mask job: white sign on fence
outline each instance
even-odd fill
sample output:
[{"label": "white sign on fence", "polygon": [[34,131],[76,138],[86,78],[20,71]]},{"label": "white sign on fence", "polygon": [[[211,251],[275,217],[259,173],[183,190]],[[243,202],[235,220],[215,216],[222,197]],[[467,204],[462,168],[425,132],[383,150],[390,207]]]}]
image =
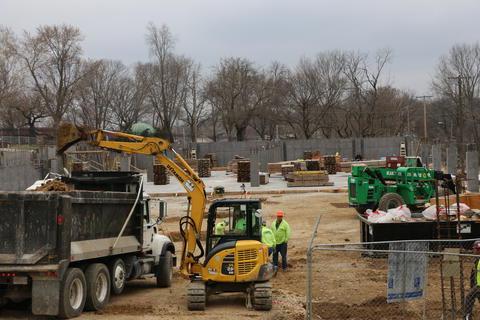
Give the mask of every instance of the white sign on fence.
[{"label": "white sign on fence", "polygon": [[[416,253],[390,253],[388,259],[389,266],[388,270],[387,289],[387,303],[406,301],[423,298],[427,268],[427,255]],[[391,243],[388,249],[398,251],[428,251],[428,242],[423,243]]]}]

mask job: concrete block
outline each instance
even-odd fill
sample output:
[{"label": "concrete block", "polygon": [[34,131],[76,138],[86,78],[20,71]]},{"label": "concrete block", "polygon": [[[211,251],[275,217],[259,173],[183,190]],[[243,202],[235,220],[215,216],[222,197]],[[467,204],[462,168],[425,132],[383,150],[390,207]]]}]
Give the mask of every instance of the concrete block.
[{"label": "concrete block", "polygon": [[258,187],[260,186],[259,169],[259,160],[258,153],[251,153],[250,156],[250,186],[253,187]]},{"label": "concrete block", "polygon": [[441,145],[435,144],[436,145],[432,145],[432,159],[433,169],[439,171],[442,169],[441,166]]},{"label": "concrete block", "polygon": [[470,145],[466,153],[466,162],[467,184],[467,191],[474,192],[479,192],[479,171],[478,150],[474,146]]},{"label": "concrete block", "polygon": [[456,174],[457,170],[458,155],[457,154],[457,146],[455,145],[449,145],[449,147],[447,149],[447,173],[452,174]]}]

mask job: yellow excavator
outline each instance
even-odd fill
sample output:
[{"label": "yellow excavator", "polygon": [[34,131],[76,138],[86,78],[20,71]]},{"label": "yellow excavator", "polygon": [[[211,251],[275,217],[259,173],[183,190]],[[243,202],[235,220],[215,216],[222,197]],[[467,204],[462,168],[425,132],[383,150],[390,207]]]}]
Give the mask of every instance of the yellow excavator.
[{"label": "yellow excavator", "polygon": [[[57,141],[57,152],[62,153],[71,146],[81,141],[103,149],[133,154],[153,155],[159,163],[164,165],[181,184],[188,194],[188,206],[187,215],[183,216],[179,222],[183,245],[180,267],[180,272],[191,280],[187,290],[188,310],[205,310],[208,295],[226,292],[246,292],[246,306],[258,310],[270,310],[272,306],[272,289],[269,280],[274,276],[274,269],[268,258],[268,247],[261,243],[262,218],[260,201],[252,199],[224,199],[213,201],[207,213],[206,247],[201,243],[200,234],[204,218],[206,202],[205,185],[184,159],[175,151],[167,140],[155,137],[147,137],[98,129],[90,130],[66,123],[59,127]],[[222,228],[215,228],[220,221]]]}]

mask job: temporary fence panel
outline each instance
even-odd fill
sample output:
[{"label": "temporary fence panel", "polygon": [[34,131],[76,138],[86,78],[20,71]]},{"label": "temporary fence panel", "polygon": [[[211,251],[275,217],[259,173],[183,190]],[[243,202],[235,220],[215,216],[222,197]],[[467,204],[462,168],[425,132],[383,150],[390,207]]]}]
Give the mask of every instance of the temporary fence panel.
[{"label": "temporary fence panel", "polygon": [[307,254],[306,319],[438,319],[480,319],[480,292],[480,288],[471,280],[477,276],[476,271],[477,256],[472,253],[472,244],[474,240],[439,240],[401,241],[366,243],[324,244],[316,244],[312,237]]}]

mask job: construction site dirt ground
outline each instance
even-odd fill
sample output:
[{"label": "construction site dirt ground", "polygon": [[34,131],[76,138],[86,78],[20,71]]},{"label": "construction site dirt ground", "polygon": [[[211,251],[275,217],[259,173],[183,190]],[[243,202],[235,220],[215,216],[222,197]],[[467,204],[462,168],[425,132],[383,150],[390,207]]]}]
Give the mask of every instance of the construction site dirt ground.
[{"label": "construction site dirt ground", "polygon": [[[305,314],[306,270],[306,249],[317,217],[321,214],[322,217],[316,242],[321,243],[353,242],[359,240],[359,223],[355,216],[355,211],[347,206],[347,193],[331,193],[316,192],[308,193],[261,195],[264,216],[270,224],[274,219],[275,213],[279,208],[285,211],[285,217],[292,229],[292,236],[288,246],[289,267],[286,272],[279,272],[272,282],[274,298],[273,309],[269,312],[262,312],[245,309],[245,297],[241,294],[227,294],[209,297],[206,312],[191,312],[186,309],[186,288],[188,281],[175,274],[172,287],[165,289],[156,289],[154,279],[130,282],[122,295],[112,297],[108,307],[100,312],[84,312],[80,319],[113,319],[117,320],[128,319],[230,319],[234,317],[238,319],[303,319]],[[167,201],[169,214],[162,228],[167,232],[178,233],[178,218],[186,213],[186,199],[182,197],[172,197],[162,199]],[[40,319],[37,317],[32,317],[30,311],[26,310],[28,304],[9,306],[0,312],[0,319]],[[338,254],[330,256],[329,267],[335,270],[336,264],[340,265],[346,263]],[[181,249],[181,242],[176,242],[178,253]],[[336,302],[330,298],[325,304],[331,304]],[[383,278],[379,284],[384,288],[385,284]],[[323,289],[330,289],[335,293],[336,287]],[[354,274],[350,277],[355,278]]]}]

